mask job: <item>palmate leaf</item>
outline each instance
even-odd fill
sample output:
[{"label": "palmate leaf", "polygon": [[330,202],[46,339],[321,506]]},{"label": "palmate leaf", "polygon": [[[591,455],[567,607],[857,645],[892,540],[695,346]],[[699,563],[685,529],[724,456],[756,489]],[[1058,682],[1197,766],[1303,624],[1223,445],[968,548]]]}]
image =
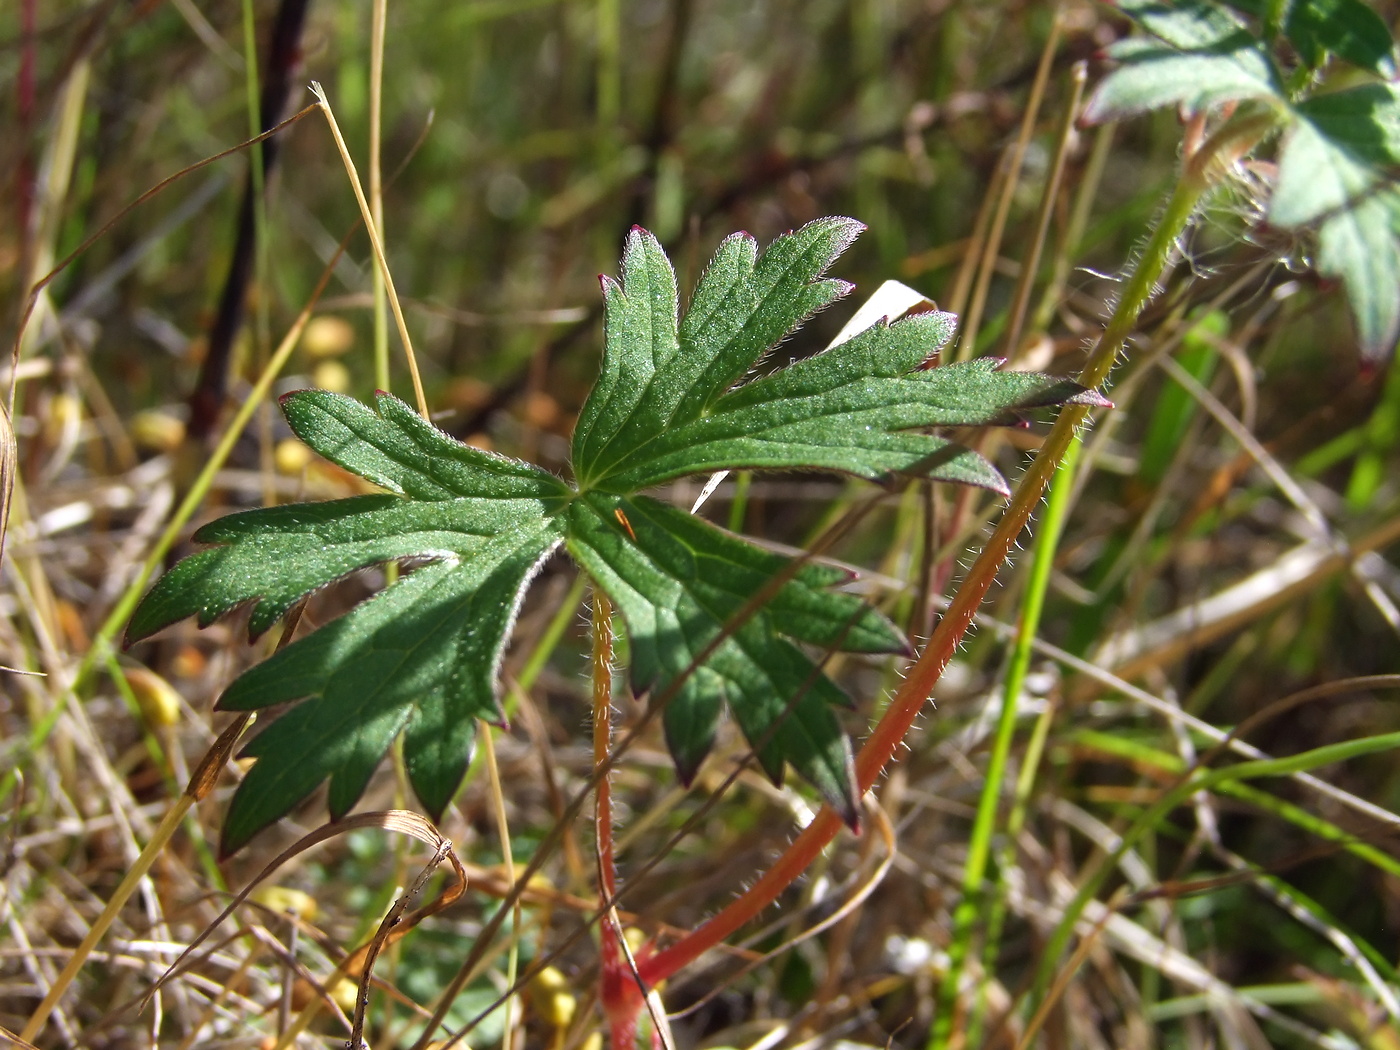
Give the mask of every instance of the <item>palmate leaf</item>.
[{"label": "palmate leaf", "polygon": [[223,831],[224,851],[233,851],[329,778],[331,816],[342,816],[357,800],[396,734],[405,731],[405,762],[417,797],[436,818],[445,810],[470,760],[476,718],[497,716],[496,669],[525,586],[533,571],[561,539],[567,486],[545,471],[463,445],[427,424],[400,400],[380,394],[376,412],[346,397],[305,390],[283,399],[284,413],[300,438],[322,455],[396,493],[249,511],[217,520],[195,533],[195,541],[217,545],[188,557],[158,581],[136,612],[127,633],[133,641],[191,614],[203,625],[250,601],[249,634],[261,634],[310,592],[359,568],[397,559],[433,562],[330,624],[283,649],[236,680],[219,701],[224,710],[255,710],[311,696],[256,737],[244,753],[258,759],[234,797]]},{"label": "palmate leaf", "polygon": [[1316,224],[1318,241],[1317,271],[1344,280],[1363,352],[1374,360],[1390,352],[1400,337],[1400,303],[1395,292],[1400,283],[1400,195],[1388,170],[1400,163],[1400,90],[1391,84],[1370,84],[1305,100],[1295,107],[1297,118],[1287,135],[1280,158],[1278,179],[1269,204],[1269,219],[1278,226],[1293,227]]},{"label": "palmate leaf", "polygon": [[310,592],[358,569],[392,560],[419,566],[381,593],[241,675],[219,701],[226,710],[253,710],[303,700],[258,735],[243,753],[257,760],[236,793],[224,828],[224,849],[233,851],[326,780],[333,817],[349,811],[399,732],[413,789],[436,818],[450,801],[468,766],[476,718],[497,716],[497,667],[524,590],[537,567],[560,543],[618,607],[629,636],[634,687],[663,702],[666,739],[683,780],[690,781],[711,748],[726,707],[775,781],[789,764],[852,822],[856,814],[850,748],[833,711],[849,699],[822,671],[809,650],[895,653],[909,650],[895,626],[854,596],[834,589],[850,574],[821,564],[795,564],[638,491],[687,474],[735,467],[839,471],[872,479],[898,472],[1006,489],[991,463],[925,428],[1014,423],[1023,410],[1070,401],[1104,404],[1099,396],[1051,376],[999,372],[993,360],[928,369],[955,326],[946,313],[877,326],[831,350],[735,386],[779,340],[848,287],[821,274],[863,227],[848,218],[818,220],[760,252],[747,234],[726,239],[703,276],[686,319],[679,322],[674,272],[656,240],[638,228],[628,238],[621,283],[605,280],[606,343],[599,381],[582,408],[573,443],[574,485],[533,466],[462,445],[424,421],[399,399],[380,393],[373,408],[335,394],[308,390],[284,397],[283,410],[297,435],[319,454],[388,491],[382,494],[237,513],[206,526],[194,538],[209,545],[162,576],[136,612],[127,635],[134,641],[189,615],[204,624],[248,604],[250,634],[264,632]]}]

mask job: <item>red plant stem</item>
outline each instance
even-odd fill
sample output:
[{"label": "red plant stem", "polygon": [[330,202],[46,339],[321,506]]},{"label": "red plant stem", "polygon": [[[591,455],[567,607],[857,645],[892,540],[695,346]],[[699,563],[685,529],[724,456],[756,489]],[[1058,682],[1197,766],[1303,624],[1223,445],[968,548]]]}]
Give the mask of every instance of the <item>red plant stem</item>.
[{"label": "red plant stem", "polygon": [[[857,781],[862,794],[876,784],[911,728],[967,630],[1018,535],[1026,525],[1077,430],[1085,421],[1092,405],[1066,405],[1017,488],[1008,507],[924,649],[856,758]],[[1262,114],[1227,123],[1187,160],[1180,179],[1134,269],[1124,285],[1113,314],[1099,338],[1078,381],[1091,390],[1103,384],[1176,249],[1176,243],[1202,197],[1227,168],[1273,129],[1273,115]],[[674,945],[638,958],[638,972],[648,987],[665,980],[749,922],[801,876],[844,825],[833,811],[825,807],[762,877],[718,914]]]},{"label": "red plant stem", "polygon": [[[592,737],[595,773],[607,765],[611,741],[611,705],[613,640],[611,630],[611,602],[601,590],[594,590],[592,615]],[[598,864],[599,889],[604,900],[610,900],[615,894],[615,870],[613,844],[610,787],[610,773],[605,772],[598,778],[595,797],[595,829]]]},{"label": "red plant stem", "polygon": [[[613,843],[609,761],[611,745],[612,664],[613,660],[612,610],[609,598],[600,590],[594,590],[592,611],[592,736],[596,781],[595,796],[595,834],[600,902],[610,902],[616,897],[616,875]],[[600,999],[609,1021],[613,1050],[632,1050],[635,1044],[643,996],[627,960],[615,911],[609,907],[600,922]]]},{"label": "red plant stem", "polygon": [[[862,794],[876,783],[914,723],[966,631],[1012,545],[1035,508],[1074,431],[1087,418],[1088,406],[1072,405],[1065,408],[1037,458],[1019,485],[1013,500],[930,639],[856,759],[857,783]],[[669,977],[754,918],[811,865],[844,824],[833,810],[825,807],[775,863],[752,887],[712,919],[672,946],[638,960],[639,972],[649,986]]]}]

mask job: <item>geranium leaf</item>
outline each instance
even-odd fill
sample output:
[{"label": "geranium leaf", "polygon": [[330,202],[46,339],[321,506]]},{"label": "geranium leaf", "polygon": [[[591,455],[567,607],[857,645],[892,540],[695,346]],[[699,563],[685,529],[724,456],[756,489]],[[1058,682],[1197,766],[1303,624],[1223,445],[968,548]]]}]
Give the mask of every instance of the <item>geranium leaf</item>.
[{"label": "geranium leaf", "polygon": [[902,472],[1006,490],[1001,476],[988,461],[927,428],[1016,423],[1022,411],[1072,400],[1103,405],[1099,396],[1051,376],[1001,372],[990,359],[942,368],[927,367],[955,327],[947,313],[876,326],[828,351],[745,383],[741,381],[780,339],[848,287],[821,275],[863,227],[849,219],[831,217],[780,238],[760,254],[753,239],[740,233],[723,242],[680,322],[674,271],[654,237],[638,228],[628,238],[621,283],[604,279],[606,344],[598,382],[581,411],[573,442],[575,486],[531,465],[466,446],[433,427],[395,397],[380,393],[373,408],[327,392],[303,391],[282,399],[292,429],[317,453],[388,491],[324,503],[245,511],[204,526],[194,538],[211,546],[178,563],[145,597],[128,630],[133,641],[189,615],[205,625],[240,606],[249,606],[249,632],[260,635],[314,590],[359,569],[390,561],[418,567],[379,594],[242,674],[220,699],[223,709],[254,710],[300,701],[257,735],[243,753],[256,760],[234,797],[224,830],[224,849],[234,850],[325,782],[333,817],[352,808],[398,733],[413,789],[429,812],[440,817],[468,768],[476,719],[496,716],[497,666],[529,578],[560,542],[619,608],[628,632],[634,687],[665,700],[664,731],[682,777],[689,782],[712,747],[719,720],[728,709],[775,781],[789,765],[852,823],[856,815],[851,749],[833,710],[851,701],[819,668],[829,652],[907,653],[907,642],[888,620],[840,587],[849,574],[827,565],[796,564],[637,491],[683,474],[738,467],[834,470],[871,478]]},{"label": "geranium leaf", "polygon": [[606,307],[606,344],[600,377],[583,408],[573,440],[573,466],[581,485],[589,487],[624,468],[631,456],[660,430],[695,419],[773,346],[806,318],[849,290],[846,282],[817,279],[865,227],[851,219],[831,218],[816,221],[775,241],[760,255],[753,237],[738,233],[725,240],[702,277],[683,325],[677,323],[678,301],[674,273],[658,241],[638,227],[627,238],[621,284],[603,278]]},{"label": "geranium leaf", "polygon": [[874,479],[898,471],[1006,491],[1002,476],[981,456],[938,436],[917,432],[920,427],[1016,423],[1021,411],[1074,400],[1102,404],[1102,398],[1065,381],[1037,374],[999,371],[994,358],[926,370],[920,367],[927,357],[949,341],[955,320],[947,313],[931,313],[889,325],[880,324],[830,350],[743,385],[720,397],[704,417],[660,432],[630,458],[630,468],[607,479],[609,490],[632,491],[699,471],[727,468],[827,469]]},{"label": "geranium leaf", "polygon": [[729,621],[787,565],[787,559],[761,550],[693,516],[645,497],[621,497],[594,493],[577,500],[571,507],[568,547],[571,554],[613,598],[627,623],[631,646],[634,688],[662,695],[680,683],[664,712],[667,741],[684,780],[689,781],[712,746],[720,712],[727,702],[767,773],[777,781],[787,761],[849,819],[854,819],[849,746],[828,706],[847,699],[792,642],[863,652],[907,652],[906,644],[895,627],[852,595],[826,589],[843,578],[841,573],[820,565],[805,565],[738,628]]},{"label": "geranium leaf", "polygon": [[1374,9],[1362,0],[1287,0],[1277,5],[1268,0],[1229,0],[1230,6],[1260,18],[1270,14],[1270,7],[1281,7],[1282,27],[1285,35],[1306,64],[1313,69],[1323,64],[1329,52],[1358,67],[1388,78],[1396,74],[1395,47],[1386,23]]},{"label": "geranium leaf", "polygon": [[[1236,115],[1257,139],[1273,139],[1257,129],[1282,132],[1275,186],[1268,205],[1268,220],[1279,227],[1308,227],[1317,239],[1316,271],[1344,282],[1363,355],[1374,360],[1390,354],[1400,336],[1400,304],[1394,292],[1400,281],[1400,200],[1395,189],[1395,169],[1400,163],[1400,90],[1390,79],[1355,85],[1355,70],[1345,75],[1354,85],[1335,91],[1317,71],[1330,53],[1383,78],[1393,78],[1397,69],[1395,43],[1384,20],[1361,0],[1228,0],[1226,5],[1196,0],[1121,0],[1119,7],[1147,33],[1114,43],[1107,52],[1119,64],[1094,91],[1083,118],[1090,123],[1110,120],[1173,104],[1198,113],[1221,103],[1254,102]],[[1286,79],[1271,55],[1276,36],[1286,38],[1292,49],[1282,48]],[[1227,5],[1250,15],[1252,24],[1227,11]]]},{"label": "geranium leaf", "polygon": [[1121,64],[1094,89],[1082,119],[1090,124],[1120,119],[1172,104],[1196,113],[1222,103],[1254,98],[1282,100],[1282,91],[1273,62],[1246,25],[1218,5],[1199,2],[1169,4],[1155,0],[1124,0],[1119,6],[1152,36],[1128,38],[1108,48],[1107,56]]},{"label": "geranium leaf", "polygon": [[405,755],[412,783],[425,807],[438,816],[453,794],[469,761],[475,718],[496,713],[495,670],[530,571],[563,537],[558,514],[570,489],[545,471],[463,445],[430,426],[394,397],[380,395],[376,412],[346,397],[308,390],[283,399],[284,412],[301,437],[317,450],[357,473],[406,495],[385,494],[248,511],[215,521],[195,534],[196,541],[215,545],[185,559],[160,579],[134,615],[127,637],[136,640],[188,615],[205,625],[239,606],[252,603],[248,629],[254,637],[273,625],[301,598],[354,570],[393,560],[434,562],[314,634],[287,647],[237,680],[220,701],[226,709],[255,710],[311,696],[254,739],[245,753],[259,759],[237,793],[224,828],[224,848],[233,850],[329,778],[331,813],[337,817],[353,805],[395,734],[407,730]]},{"label": "geranium leaf", "polygon": [[252,711],[310,696],[258,735],[242,754],[258,759],[233,798],[223,831],[223,851],[232,852],[328,778],[330,815],[338,819],[355,804],[396,734],[405,731],[404,762],[418,800],[437,820],[450,802],[470,762],[477,718],[497,718],[496,675],[503,647],[529,575],[559,539],[549,522],[537,519],[497,538],[468,562],[430,564],[245,673],[222,696],[220,708]]},{"label": "geranium leaf", "polygon": [[1296,107],[1299,116],[1287,136],[1280,160],[1278,177],[1269,207],[1269,220],[1284,228],[1316,223],[1319,248],[1316,263],[1319,272],[1344,281],[1363,352],[1374,360],[1390,352],[1400,337],[1400,306],[1394,290],[1400,285],[1400,199],[1382,166],[1400,159],[1400,95],[1393,85],[1369,85],[1308,100]]}]

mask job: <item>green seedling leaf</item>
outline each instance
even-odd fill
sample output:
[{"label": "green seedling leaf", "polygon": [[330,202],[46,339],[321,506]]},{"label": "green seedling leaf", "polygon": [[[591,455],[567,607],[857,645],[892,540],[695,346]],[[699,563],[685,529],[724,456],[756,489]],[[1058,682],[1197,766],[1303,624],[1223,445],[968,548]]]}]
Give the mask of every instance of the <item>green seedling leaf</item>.
[{"label": "green seedling leaf", "polygon": [[935,313],[873,327],[823,353],[741,383],[775,344],[849,287],[821,275],[863,227],[849,219],[823,219],[775,241],[764,253],[743,233],[725,240],[702,278],[687,316],[679,321],[674,273],[657,240],[638,228],[628,236],[621,283],[605,279],[606,341],[600,377],[581,412],[573,443],[574,485],[533,466],[463,445],[424,421],[400,400],[381,393],[372,408],[333,393],[306,390],[283,398],[283,410],[296,434],[319,454],[388,491],[347,499],[242,512],[204,526],[194,539],[209,545],[162,576],[134,614],[127,636],[134,641],[190,615],[204,626],[241,605],[249,607],[249,634],[264,633],[309,593],[359,569],[391,561],[415,568],[383,592],[241,675],[220,699],[223,709],[248,711],[301,701],[263,730],[243,752],[257,760],[234,796],[224,831],[224,850],[235,850],[326,781],[335,818],[354,806],[390,744],[402,732],[410,783],[429,812],[440,818],[467,770],[477,718],[497,718],[497,668],[526,585],[545,558],[561,544],[620,610],[627,631],[633,686],[662,703],[666,737],[682,779],[690,781],[711,749],[726,708],[775,782],[790,765],[853,824],[856,812],[850,746],[834,713],[850,700],[819,668],[824,653],[908,653],[907,643],[889,621],[840,587],[847,571],[774,554],[638,491],[689,474],[737,468],[832,470],[874,479],[899,472],[1007,490],[991,463],[927,428],[1016,423],[1025,410],[1072,401],[1106,405],[1100,396],[1052,376],[1000,372],[994,360],[928,368],[954,331],[951,315]]},{"label": "green seedling leaf", "polygon": [[1201,0],[1119,0],[1118,8],[1156,38],[1178,50],[1228,52],[1255,42],[1248,25],[1220,5]]},{"label": "green seedling leaf", "polygon": [[1100,83],[1085,109],[1083,120],[1088,125],[1121,119],[1173,104],[1191,112],[1199,112],[1229,101],[1277,97],[1280,91],[1268,61],[1256,48],[1248,47],[1229,54],[1178,52],[1169,47],[1149,45],[1110,49],[1109,57],[1125,62]]},{"label": "green seedling leaf", "polygon": [[1269,205],[1269,219],[1276,224],[1288,227],[1307,224],[1326,214],[1345,210],[1388,180],[1386,167],[1400,164],[1400,88],[1390,84],[1370,84],[1305,100],[1293,107],[1296,117],[1280,155],[1278,178]]}]

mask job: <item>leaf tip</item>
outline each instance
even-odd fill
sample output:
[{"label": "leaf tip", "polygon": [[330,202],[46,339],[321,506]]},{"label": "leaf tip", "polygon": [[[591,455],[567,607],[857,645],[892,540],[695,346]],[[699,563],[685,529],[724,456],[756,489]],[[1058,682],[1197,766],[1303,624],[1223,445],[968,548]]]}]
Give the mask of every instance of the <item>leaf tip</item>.
[{"label": "leaf tip", "polygon": [[227,860],[244,847],[263,828],[259,827],[249,829],[230,820],[226,819],[219,838],[217,857],[217,861],[221,863]]},{"label": "leaf tip", "polygon": [[853,834],[859,835],[862,831],[859,807],[853,797],[848,802],[844,803],[840,811],[841,818],[844,824],[850,829]]},{"label": "leaf tip", "polygon": [[1068,399],[1067,403],[1099,408],[1111,408],[1115,407],[1114,403],[1105,397],[1098,390],[1087,388],[1080,393]]},{"label": "leaf tip", "polygon": [[677,777],[682,787],[688,789],[692,787],[700,769],[703,763],[703,756],[697,756],[689,754],[681,754],[676,749],[671,749],[672,758]]}]

